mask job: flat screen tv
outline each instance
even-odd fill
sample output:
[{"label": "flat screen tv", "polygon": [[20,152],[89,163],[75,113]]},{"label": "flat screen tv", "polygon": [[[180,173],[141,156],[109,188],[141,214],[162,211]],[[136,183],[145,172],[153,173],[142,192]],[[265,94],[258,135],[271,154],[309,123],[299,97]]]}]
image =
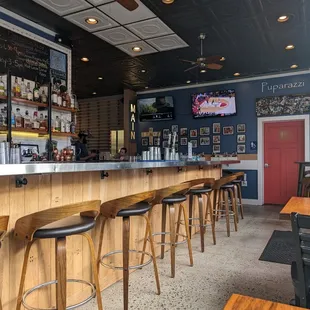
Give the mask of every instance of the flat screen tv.
[{"label": "flat screen tv", "polygon": [[139,99],[137,103],[138,107],[139,118],[141,122],[148,121],[157,121],[170,120],[174,119],[174,106],[173,97],[169,96],[162,96],[162,97]]},{"label": "flat screen tv", "polygon": [[192,96],[192,113],[194,118],[215,117],[219,117],[236,115],[235,90],[228,89],[230,90],[209,91],[204,93],[194,94]]}]

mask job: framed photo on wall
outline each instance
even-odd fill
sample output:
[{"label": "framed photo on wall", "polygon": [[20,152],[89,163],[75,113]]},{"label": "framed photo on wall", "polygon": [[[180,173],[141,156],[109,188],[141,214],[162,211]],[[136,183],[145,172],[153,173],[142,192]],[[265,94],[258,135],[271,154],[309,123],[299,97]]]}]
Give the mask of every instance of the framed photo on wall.
[{"label": "framed photo on wall", "polygon": [[163,129],[163,139],[168,139],[169,137],[170,130],[168,129]]},{"label": "framed photo on wall", "polygon": [[220,153],[220,145],[213,145],[213,153]]},{"label": "framed photo on wall", "polygon": [[246,131],[246,124],[237,124],[237,133],[245,133]]},{"label": "framed photo on wall", "polygon": [[188,128],[180,128],[180,136],[183,137],[187,137],[188,135]]},{"label": "framed photo on wall", "polygon": [[220,144],[221,138],[220,140],[221,136],[219,135],[214,135],[213,138],[213,144]]},{"label": "framed photo on wall", "polygon": [[180,143],[182,146],[186,146],[188,142],[188,139],[184,137],[181,137],[180,139]]},{"label": "framed photo on wall", "polygon": [[221,124],[219,123],[213,123],[212,128],[213,126],[213,134],[220,134],[221,132]]},{"label": "framed photo on wall", "polygon": [[154,146],[160,146],[160,138],[156,137],[158,138],[154,138]]},{"label": "framed photo on wall", "polygon": [[171,132],[174,133],[174,132],[178,133],[179,129],[178,131],[178,125],[172,125],[171,128]]},{"label": "framed photo on wall", "polygon": [[21,151],[21,159],[23,163],[26,162],[30,162],[32,158],[33,154],[39,154],[39,146],[35,144],[22,144],[20,145]]},{"label": "framed photo on wall", "polygon": [[148,140],[150,139],[146,138],[142,138],[142,146],[148,146],[148,142],[150,142]]},{"label": "framed photo on wall", "polygon": [[232,126],[224,126],[223,129],[223,135],[233,135],[234,133],[234,127]]},{"label": "framed photo on wall", "polygon": [[241,144],[237,145],[237,153],[245,153],[246,148],[244,144]]},{"label": "framed photo on wall", "polygon": [[190,141],[192,144],[192,148],[197,148],[197,140],[190,140]]},{"label": "framed photo on wall", "polygon": [[210,145],[210,137],[200,137],[200,145],[203,146]]},{"label": "framed photo on wall", "polygon": [[210,127],[201,127],[200,130],[200,136],[206,136],[210,135]]},{"label": "framed photo on wall", "polygon": [[243,143],[243,145],[246,141],[246,137],[243,133],[243,135],[237,135],[237,143]]},{"label": "framed photo on wall", "polygon": [[198,132],[197,129],[191,129],[190,132],[190,138],[196,138],[198,136]]}]

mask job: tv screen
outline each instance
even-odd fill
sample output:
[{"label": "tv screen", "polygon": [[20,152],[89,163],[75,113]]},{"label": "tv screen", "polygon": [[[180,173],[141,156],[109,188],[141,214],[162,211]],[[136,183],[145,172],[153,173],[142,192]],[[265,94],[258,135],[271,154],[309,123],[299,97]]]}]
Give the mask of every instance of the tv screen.
[{"label": "tv screen", "polygon": [[213,91],[202,93],[192,95],[192,113],[195,118],[199,118],[217,116],[227,116],[236,115],[235,90],[221,90],[219,91]]},{"label": "tv screen", "polygon": [[139,118],[141,122],[148,121],[153,121],[170,120],[174,119],[174,108],[173,97],[169,96],[163,97],[165,96],[161,97],[141,99],[138,100],[138,106]]}]

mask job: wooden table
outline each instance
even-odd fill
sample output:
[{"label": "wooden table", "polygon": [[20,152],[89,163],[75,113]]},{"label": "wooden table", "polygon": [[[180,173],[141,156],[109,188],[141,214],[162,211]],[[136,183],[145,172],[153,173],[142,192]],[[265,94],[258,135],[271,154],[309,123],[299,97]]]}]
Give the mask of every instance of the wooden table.
[{"label": "wooden table", "polygon": [[305,215],[309,215],[310,217],[310,198],[302,197],[291,197],[290,199],[280,212],[280,214],[279,218],[285,220],[290,220],[290,214],[293,212],[299,213]]},{"label": "wooden table", "polygon": [[292,310],[305,309],[303,308],[297,307],[279,303],[274,302],[255,298],[250,297],[237,294],[233,294],[230,298],[225,306],[224,310]]}]

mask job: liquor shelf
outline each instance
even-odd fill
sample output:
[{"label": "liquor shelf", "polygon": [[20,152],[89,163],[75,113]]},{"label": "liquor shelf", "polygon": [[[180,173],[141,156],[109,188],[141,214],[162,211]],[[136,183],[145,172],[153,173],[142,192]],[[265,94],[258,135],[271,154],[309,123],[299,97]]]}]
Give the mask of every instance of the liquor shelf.
[{"label": "liquor shelf", "polygon": [[[14,127],[13,129],[12,127],[12,132],[17,132],[32,133],[42,135],[48,135],[48,132],[46,130],[42,130],[26,128],[18,128]],[[0,127],[0,133],[3,132],[7,132],[7,127],[2,127],[4,126]]]},{"label": "liquor shelf", "polygon": [[68,137],[78,137],[77,134],[70,133],[60,132],[52,132],[52,136]]}]

